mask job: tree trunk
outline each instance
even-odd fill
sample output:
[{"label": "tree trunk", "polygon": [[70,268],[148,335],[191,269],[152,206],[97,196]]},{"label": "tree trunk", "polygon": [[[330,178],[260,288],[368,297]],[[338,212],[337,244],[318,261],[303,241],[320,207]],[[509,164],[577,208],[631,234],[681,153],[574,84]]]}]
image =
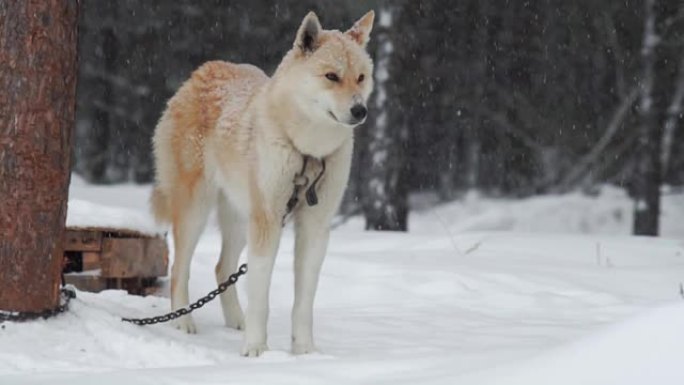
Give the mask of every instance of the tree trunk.
[{"label": "tree trunk", "polygon": [[38,311],[56,306],[59,302],[60,273],[62,268],[62,240],[65,223],[70,172],[70,141],[74,121],[77,51],[77,24],[78,2],[74,0],[25,0],[21,1],[0,1],[0,143],[0,254],[0,309],[15,311]]},{"label": "tree trunk", "polygon": [[677,70],[677,61],[672,54],[672,48],[662,42],[665,38],[664,21],[676,12],[678,1],[672,0],[645,0],[643,41],[641,53],[642,67],[642,77],[640,87],[640,97],[639,114],[640,122],[635,174],[634,175],[634,216],[633,231],[635,235],[658,235],[659,229],[660,201],[660,190],[662,178],[661,150],[663,131],[673,91],[673,85]]},{"label": "tree trunk", "polygon": [[662,139],[662,149],[661,158],[662,176],[665,180],[668,176],[669,168],[676,128],[682,112],[682,104],[684,101],[684,51],[680,55],[679,72],[675,87],[675,91],[671,102],[667,112],[667,117],[664,126],[664,131]]},{"label": "tree trunk", "polygon": [[381,9],[374,33],[377,40],[378,53],[376,57],[376,78],[374,98],[371,107],[376,119],[369,125],[368,152],[368,167],[366,177],[364,200],[364,212],[367,230],[406,231],[408,212],[406,170],[406,152],[404,146],[408,134],[405,123],[398,117],[400,108],[397,104],[396,89],[397,85],[391,81],[392,67],[398,64],[392,62],[394,47],[391,37],[392,23],[396,17],[395,10],[390,4]]}]

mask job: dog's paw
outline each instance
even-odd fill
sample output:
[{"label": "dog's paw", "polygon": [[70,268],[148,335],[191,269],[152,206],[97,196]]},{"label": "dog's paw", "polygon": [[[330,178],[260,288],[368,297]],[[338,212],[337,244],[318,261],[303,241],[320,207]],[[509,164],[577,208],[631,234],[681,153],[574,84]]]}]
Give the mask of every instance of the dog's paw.
[{"label": "dog's paw", "polygon": [[186,315],[181,317],[174,320],[174,327],[189,334],[197,334],[197,329],[195,325],[194,321],[190,315]]},{"label": "dog's paw", "polygon": [[309,354],[311,353],[318,352],[318,350],[313,343],[313,342],[309,343],[293,343],[291,348],[292,354],[297,355]]},{"label": "dog's paw", "polygon": [[268,350],[268,347],[265,343],[253,344],[246,343],[243,347],[241,352],[242,356],[249,357],[258,357],[263,353]]},{"label": "dog's paw", "polygon": [[245,317],[241,316],[240,317],[236,317],[228,318],[225,320],[225,325],[230,328],[233,328],[237,330],[244,330],[245,326],[244,318]]},{"label": "dog's paw", "polygon": [[226,327],[233,328],[239,330],[245,330],[245,322],[243,313],[239,307],[238,308],[228,312],[228,314],[224,313],[224,319]]}]

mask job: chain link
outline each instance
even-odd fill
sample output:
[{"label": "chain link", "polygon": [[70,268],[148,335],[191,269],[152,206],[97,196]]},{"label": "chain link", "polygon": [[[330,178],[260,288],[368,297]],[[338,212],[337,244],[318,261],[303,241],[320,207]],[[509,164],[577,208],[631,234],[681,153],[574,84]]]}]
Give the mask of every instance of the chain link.
[{"label": "chain link", "polygon": [[141,326],[150,325],[160,323],[167,322],[188,314],[202,307],[207,303],[213,300],[220,294],[226,291],[227,289],[238,281],[239,277],[247,273],[247,264],[243,264],[239,267],[238,271],[230,275],[227,280],[219,284],[217,289],[214,289],[205,296],[200,298],[196,301],[188,306],[166,314],[158,316],[145,318],[122,318],[122,321],[132,323]]},{"label": "chain link", "polygon": [[76,297],[76,294],[74,289],[70,287],[62,287],[60,290],[61,297],[60,304],[54,308],[36,312],[26,311],[22,312],[0,311],[0,324],[6,321],[19,322],[34,320],[40,318],[46,319],[55,316],[68,310],[69,306],[70,300]]},{"label": "chain link", "polygon": [[[219,284],[218,287],[185,308],[182,308],[170,313],[158,316],[146,318],[122,318],[122,321],[131,323],[142,326],[155,324],[169,321],[190,313],[202,307],[207,303],[213,300],[220,294],[224,292],[238,281],[239,277],[247,273],[247,264],[243,264],[239,268],[237,272],[230,275],[227,280]],[[7,321],[16,322],[21,322],[41,318],[46,319],[55,316],[68,310],[69,306],[70,300],[76,297],[75,289],[69,287],[63,287],[60,289],[61,299],[60,304],[54,308],[36,312],[20,312],[0,311],[0,324]]]}]

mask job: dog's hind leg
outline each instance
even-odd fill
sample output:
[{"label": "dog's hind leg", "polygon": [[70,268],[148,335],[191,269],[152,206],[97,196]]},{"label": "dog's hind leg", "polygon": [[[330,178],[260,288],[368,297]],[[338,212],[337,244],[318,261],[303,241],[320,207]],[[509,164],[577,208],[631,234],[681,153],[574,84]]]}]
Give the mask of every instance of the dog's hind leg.
[{"label": "dog's hind leg", "polygon": [[[171,278],[171,299],[173,311],[185,307],[189,304],[189,295],[188,286],[190,275],[190,266],[193,253],[200,236],[206,224],[208,213],[215,198],[210,200],[211,194],[197,189],[192,193],[184,194],[182,199],[177,195],[172,203],[175,214],[173,218],[174,256]],[[175,325],[178,329],[192,334],[196,333],[196,327],[190,314],[175,319]]]},{"label": "dog's hind leg", "polygon": [[[219,284],[226,280],[230,275],[236,271],[240,254],[246,243],[246,223],[234,209],[223,193],[220,193],[218,197],[218,217],[222,235],[222,245],[220,259],[216,267],[216,279]],[[239,302],[235,285],[231,285],[224,294],[223,292],[220,296],[224,318],[226,326],[240,330],[244,329],[244,315]]]}]

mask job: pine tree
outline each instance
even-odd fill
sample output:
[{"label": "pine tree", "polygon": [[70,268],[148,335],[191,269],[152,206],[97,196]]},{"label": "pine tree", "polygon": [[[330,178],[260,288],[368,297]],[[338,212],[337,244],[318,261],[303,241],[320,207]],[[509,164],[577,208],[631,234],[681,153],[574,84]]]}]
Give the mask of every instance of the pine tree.
[{"label": "pine tree", "polygon": [[19,311],[38,311],[56,306],[59,300],[58,290],[63,258],[62,241],[65,223],[70,169],[70,149],[75,107],[77,47],[77,24],[78,4],[77,0],[0,1],[0,22],[3,32],[0,37],[0,106],[0,267],[0,309]]}]

